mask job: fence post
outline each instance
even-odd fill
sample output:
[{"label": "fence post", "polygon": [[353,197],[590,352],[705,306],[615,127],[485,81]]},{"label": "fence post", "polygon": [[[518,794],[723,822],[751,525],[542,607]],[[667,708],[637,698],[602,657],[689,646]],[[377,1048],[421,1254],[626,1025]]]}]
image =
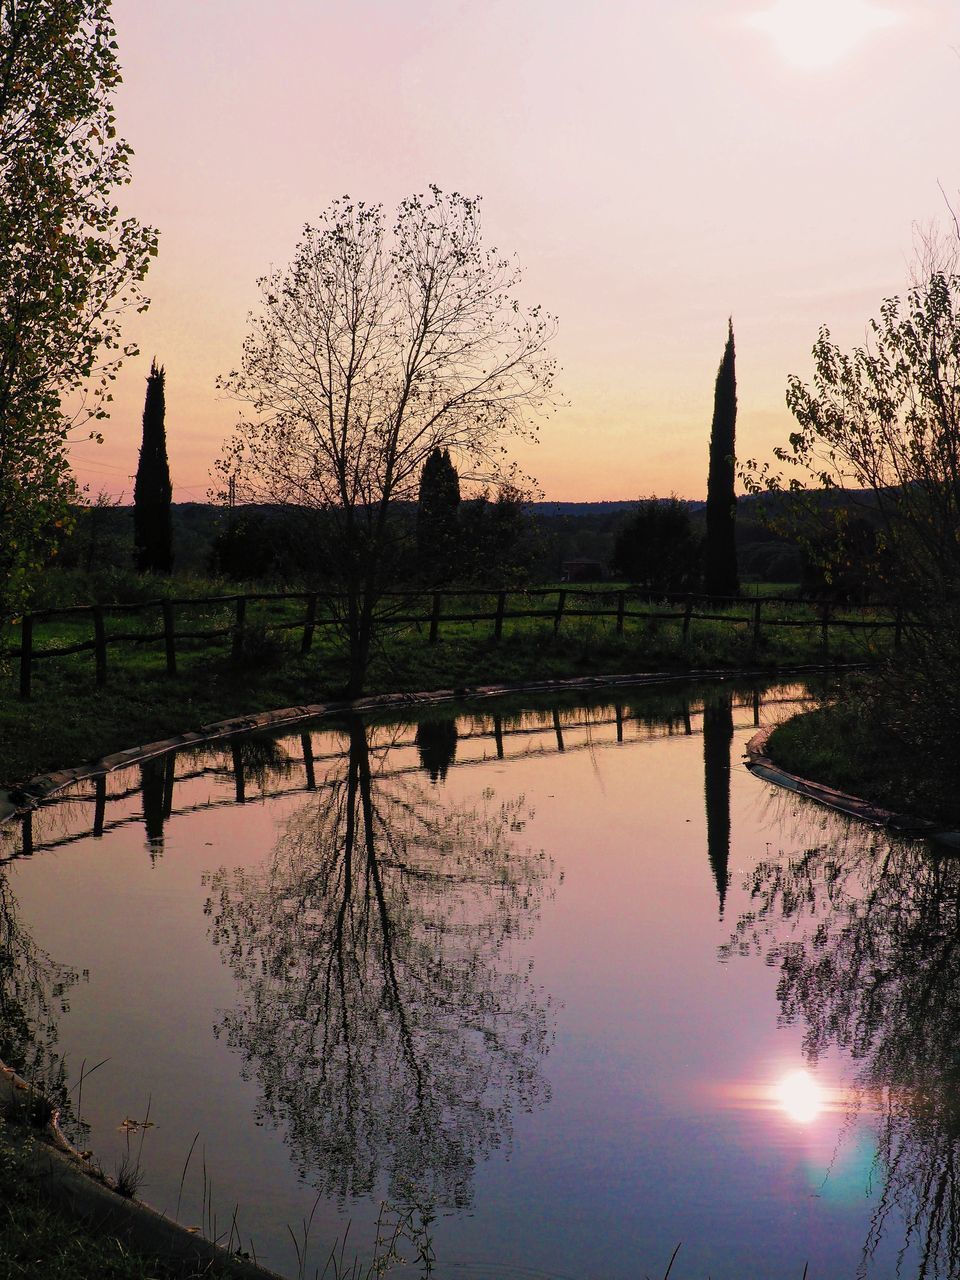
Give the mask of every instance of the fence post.
[{"label": "fence post", "polygon": [[317,594],[312,592],[308,598],[301,648],[301,654],[305,655],[311,650],[316,621],[317,603]]},{"label": "fence post", "polygon": [[30,699],[31,690],[32,651],[33,625],[34,621],[33,614],[24,614],[22,620],[20,660],[20,686],[19,690],[21,699]]},{"label": "fence post", "polygon": [[97,838],[102,837],[104,832],[106,801],[106,776],[100,773],[95,780],[95,804],[93,830],[92,835]]},{"label": "fence post", "polygon": [[236,602],[236,616],[232,642],[232,658],[234,662],[239,662],[242,655],[243,641],[245,626],[246,608],[247,600],[245,596],[238,596]]},{"label": "fence post", "polygon": [[625,593],[622,589],[618,594],[616,625],[616,635],[622,635],[624,630],[625,598]]},{"label": "fence post", "polygon": [[902,636],[903,614],[902,605],[898,605],[896,611],[895,617],[894,640],[894,652],[899,654],[902,647]]},{"label": "fence post", "polygon": [[499,641],[502,637],[503,624],[506,601],[506,592],[502,591],[498,593],[495,619],[494,636],[495,640]]},{"label": "fence post", "polygon": [[432,598],[432,605],[429,636],[429,643],[432,645],[437,642],[441,610],[441,594],[435,593]]},{"label": "fence post", "polygon": [[753,615],[751,649],[752,653],[755,657],[759,649],[761,636],[761,616],[762,600],[758,596],[753,603]]},{"label": "fence post", "polygon": [[106,682],[106,643],[103,610],[102,606],[96,604],[93,608],[93,614],[95,649],[95,682],[98,687],[104,686]]},{"label": "fence post", "polygon": [[553,625],[555,636],[558,632],[563,614],[566,597],[566,590],[560,590]]},{"label": "fence post", "polygon": [[682,625],[682,647],[685,651],[688,645],[693,605],[693,596],[689,592],[686,597]]},{"label": "fence post", "polygon": [[830,605],[829,601],[825,601],[822,606],[821,615],[821,650],[824,657],[828,656],[829,650],[829,637],[828,630],[830,623]]},{"label": "fence post", "polygon": [[231,749],[235,786],[235,799],[237,804],[244,804],[246,800],[245,787],[245,769],[242,751],[238,742],[234,741],[231,745]]},{"label": "fence post", "polygon": [[304,731],[301,735],[301,743],[307,790],[312,791],[316,790],[315,767],[311,735]]},{"label": "fence post", "polygon": [[177,673],[176,660],[174,618],[173,607],[171,600],[164,600],[162,604],[164,637],[167,675],[174,677]]}]

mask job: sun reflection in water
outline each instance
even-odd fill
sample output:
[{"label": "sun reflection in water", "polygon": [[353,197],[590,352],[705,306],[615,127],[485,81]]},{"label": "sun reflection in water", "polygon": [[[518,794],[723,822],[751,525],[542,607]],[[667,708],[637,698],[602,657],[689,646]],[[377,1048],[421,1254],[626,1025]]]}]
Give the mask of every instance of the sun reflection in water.
[{"label": "sun reflection in water", "polygon": [[808,1124],[814,1121],[823,1111],[825,1104],[824,1092],[808,1071],[801,1069],[789,1073],[780,1080],[774,1089],[774,1095],[781,1110],[791,1119],[799,1124]]}]

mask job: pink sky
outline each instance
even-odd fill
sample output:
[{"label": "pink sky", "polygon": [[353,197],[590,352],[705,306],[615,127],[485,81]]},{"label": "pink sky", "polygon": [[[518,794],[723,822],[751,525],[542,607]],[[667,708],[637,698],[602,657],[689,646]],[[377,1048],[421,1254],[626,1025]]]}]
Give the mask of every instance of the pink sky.
[{"label": "pink sky", "polygon": [[240,0],[114,0],[124,80],[118,103],[120,130],[135,149],[134,175],[123,207],[161,228],[160,253],[146,285],[154,305],[126,326],[143,353],[120,373],[105,445],[79,444],[73,452],[78,474],[91,490],[132,495],[146,374],[153,354],[167,368],[167,434],[176,501],[205,498],[211,465],[237,413],[215,390],[216,375],[236,366],[257,277],[290,261],[302,225],[342,193],[388,205],[430,183],[482,196],[487,240],[521,259],[525,297],[558,314],[562,389],[570,405],[543,424],[540,445],[513,451],[550,499],[581,500],[660,494],[703,497],[714,379],[731,313],[737,338],[739,456],[766,455],[791,429],[783,398],[787,374],[810,372],[809,352],[822,322],[846,345],[860,341],[883,296],[902,291],[910,266],[914,225],[945,217],[941,192],[960,189],[955,133],[960,99],[960,12],[945,0],[657,0]]}]

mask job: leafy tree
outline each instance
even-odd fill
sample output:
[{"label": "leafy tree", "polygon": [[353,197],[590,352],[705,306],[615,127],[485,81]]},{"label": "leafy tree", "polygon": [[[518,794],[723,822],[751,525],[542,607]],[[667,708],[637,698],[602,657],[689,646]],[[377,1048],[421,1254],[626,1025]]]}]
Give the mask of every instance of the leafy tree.
[{"label": "leafy tree", "polygon": [[458,473],[450,457],[449,449],[435,448],[428,457],[421,472],[416,527],[419,571],[430,580],[441,581],[449,577],[456,565],[459,543],[458,517],[461,498]]},{"label": "leafy tree", "polygon": [[109,0],[0,0],[0,614],[13,612],[27,597],[30,577],[42,563],[77,496],[66,454],[70,429],[106,418],[110,382],[130,348],[121,346],[120,327],[123,310],[146,305],[139,287],[157,243],[155,231],[117,213],[115,189],[129,181],[130,147],[116,136],[113,97],[120,78]]},{"label": "leafy tree", "polygon": [[642,500],[616,537],[611,563],[614,572],[641,586],[652,596],[694,590],[699,580],[700,543],[694,534],[689,512],[685,504],[674,497],[664,500],[652,498]]},{"label": "leafy tree", "polygon": [[527,508],[526,495],[510,483],[503,483],[493,498],[487,488],[464,505],[461,515],[461,552],[459,576],[463,579],[498,587],[528,583],[536,561],[541,554],[541,530]]},{"label": "leafy tree", "polygon": [[793,375],[788,382],[787,401],[798,425],[786,444],[775,449],[776,464],[747,463],[747,481],[755,490],[790,490],[809,523],[807,543],[815,553],[824,522],[825,492],[854,513],[859,509],[874,530],[875,583],[901,608],[904,623],[902,651],[884,673],[891,697],[905,713],[897,716],[897,733],[911,750],[954,751],[960,712],[960,326],[960,277],[936,270],[901,297],[886,298],[870,325],[871,344],[846,353],[833,343],[828,328],[822,328],[813,349],[814,373],[812,386]]},{"label": "leafy tree", "polygon": [[736,501],[735,492],[735,434],[737,409],[734,336],[730,319],[726,344],[716,378],[714,411],[710,442],[710,453],[706,511],[706,536],[704,544],[704,587],[709,594],[717,596],[735,596],[740,592],[735,534]]},{"label": "leafy tree", "polygon": [[165,370],[153,360],[148,378],[142,425],[142,440],[134,491],[134,533],[136,566],[139,572],[171,573],[173,558],[171,512],[172,489],[167,455],[165,431]]},{"label": "leafy tree", "polygon": [[474,478],[496,474],[506,433],[532,434],[525,412],[551,402],[554,368],[545,351],[555,323],[537,307],[524,311],[514,297],[520,279],[516,264],[482,245],[478,200],[430,188],[429,194],[404,198],[390,227],[380,207],[341,199],[328,208],[316,226],[307,226],[290,267],[261,280],[261,306],[245,339],[241,369],[221,381],[248,408],[218,465],[224,480],[235,476],[238,496],[251,500],[293,503],[327,513],[338,555],[332,571],[344,601],[341,621],[350,651],[349,693],[362,689],[384,592],[395,582],[404,551],[389,518],[398,502],[416,502],[422,468],[434,450],[449,450],[469,465]]}]

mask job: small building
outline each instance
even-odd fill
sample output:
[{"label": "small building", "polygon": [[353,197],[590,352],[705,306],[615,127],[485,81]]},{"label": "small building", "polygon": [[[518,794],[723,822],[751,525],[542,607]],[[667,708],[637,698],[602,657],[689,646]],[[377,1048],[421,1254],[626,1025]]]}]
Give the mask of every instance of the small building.
[{"label": "small building", "polygon": [[577,583],[603,581],[606,576],[605,568],[599,561],[585,558],[575,558],[562,562],[562,578],[564,582]]}]

